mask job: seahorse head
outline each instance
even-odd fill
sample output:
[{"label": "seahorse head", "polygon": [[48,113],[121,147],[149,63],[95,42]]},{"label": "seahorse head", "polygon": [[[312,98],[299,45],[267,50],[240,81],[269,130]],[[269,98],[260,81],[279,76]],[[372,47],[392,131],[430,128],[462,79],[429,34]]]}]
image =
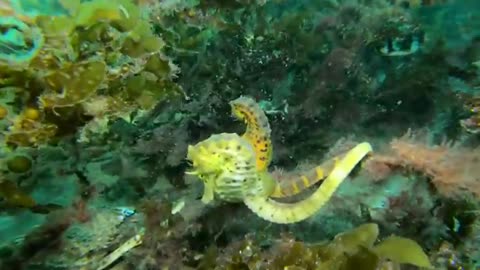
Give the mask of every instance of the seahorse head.
[{"label": "seahorse head", "polygon": [[191,174],[195,174],[202,178],[209,176],[218,176],[221,174],[229,173],[255,172],[255,153],[251,145],[245,140],[236,134],[221,133],[210,136],[209,138],[196,144],[188,147],[187,159],[192,163],[192,169]]},{"label": "seahorse head", "polygon": [[205,188],[204,199],[209,202],[212,198],[214,193],[219,196],[222,200],[233,201],[241,201],[245,196],[250,195],[263,194],[270,190],[269,183],[269,179],[265,177],[257,171],[255,159],[255,151],[252,145],[248,141],[236,134],[226,133],[212,135],[207,139],[189,147],[188,151],[187,158],[191,163],[193,169],[188,173],[196,175],[205,183]]},{"label": "seahorse head", "polygon": [[206,147],[205,143],[201,144],[200,143],[196,145],[189,145],[188,147],[187,158],[191,163],[193,170],[189,173],[197,175],[202,179],[204,175],[217,174],[222,171],[222,166],[219,157],[215,155],[213,151],[208,147]]}]

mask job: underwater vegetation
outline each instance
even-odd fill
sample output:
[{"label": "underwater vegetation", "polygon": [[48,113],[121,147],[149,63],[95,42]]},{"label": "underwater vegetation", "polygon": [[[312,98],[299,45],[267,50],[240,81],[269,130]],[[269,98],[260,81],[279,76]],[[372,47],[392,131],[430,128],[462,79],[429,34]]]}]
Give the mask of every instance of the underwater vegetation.
[{"label": "underwater vegetation", "polygon": [[[132,111],[147,111],[154,106],[155,102],[172,94],[181,93],[181,88],[171,81],[176,72],[175,67],[162,52],[163,41],[152,33],[148,21],[142,18],[140,9],[130,1],[107,2],[103,1],[60,1],[58,14],[45,13],[37,3],[37,13],[29,16],[29,21],[25,22],[21,17],[2,17],[0,24],[4,30],[1,39],[0,63],[2,67],[2,120],[5,132],[5,146],[37,146],[57,137],[82,129],[83,139],[87,141],[89,132],[104,132],[108,121],[112,119],[121,118],[130,119]],[[31,14],[33,6],[23,7],[20,3],[20,8],[27,9]]]},{"label": "underwater vegetation", "polygon": [[480,177],[478,152],[480,128],[480,5],[479,1],[303,0],[8,0],[0,1],[0,256],[0,269],[288,269],[292,270],[347,269],[480,269]]},{"label": "underwater vegetation", "polygon": [[411,240],[395,236],[389,237],[374,245],[379,232],[377,224],[369,223],[358,226],[350,231],[337,234],[332,241],[323,243],[307,244],[290,239],[286,237],[274,245],[268,251],[262,251],[251,239],[231,246],[221,257],[219,266],[208,268],[205,261],[200,269],[302,269],[360,269],[396,269],[401,264],[408,264],[426,268],[432,267],[429,260],[418,244]]}]

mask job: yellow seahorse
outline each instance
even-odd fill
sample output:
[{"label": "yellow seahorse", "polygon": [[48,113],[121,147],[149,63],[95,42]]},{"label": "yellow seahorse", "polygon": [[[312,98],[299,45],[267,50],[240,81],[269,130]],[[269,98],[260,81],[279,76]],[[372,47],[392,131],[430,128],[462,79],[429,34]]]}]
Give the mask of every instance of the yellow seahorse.
[{"label": "yellow seahorse", "polygon": [[[294,223],[310,217],[324,205],[351,171],[372,149],[369,143],[361,143],[333,163],[333,168],[320,187],[311,195],[302,201],[290,204],[277,202],[272,198],[290,196],[294,191],[289,193],[282,191],[277,182],[267,170],[271,157],[270,129],[267,122],[262,125],[261,121],[256,121],[259,111],[264,115],[260,110],[256,110],[256,103],[238,102],[247,99],[241,98],[231,103],[233,114],[247,122],[247,131],[241,138],[238,134],[225,133],[213,135],[207,139],[193,146],[189,146],[188,150],[187,159],[191,161],[193,169],[189,174],[194,174],[204,181],[205,186],[202,201],[207,204],[216,197],[222,200],[231,201],[242,201],[254,212],[259,216],[274,223]],[[323,172],[319,173],[318,168],[310,179],[323,179]],[[250,104],[248,108],[251,113],[239,113],[245,111],[241,104]],[[300,176],[301,181],[305,183],[309,180],[307,176]],[[268,147],[256,140],[260,139],[270,143]],[[251,126],[248,128],[253,123],[260,124]],[[258,151],[264,149],[268,151]]]},{"label": "yellow seahorse", "polygon": [[[263,111],[258,104],[251,97],[240,97],[230,102],[230,104],[233,116],[243,121],[246,125],[246,130],[242,137],[248,141],[254,148],[256,155],[256,164],[257,170],[262,171],[267,170],[272,158],[272,145],[270,137],[271,131],[268,119]],[[333,168],[335,164],[335,159],[331,159],[303,174],[299,175],[292,175],[282,181],[276,183],[274,191],[269,197],[276,198],[289,197],[298,194],[324,179]]]}]

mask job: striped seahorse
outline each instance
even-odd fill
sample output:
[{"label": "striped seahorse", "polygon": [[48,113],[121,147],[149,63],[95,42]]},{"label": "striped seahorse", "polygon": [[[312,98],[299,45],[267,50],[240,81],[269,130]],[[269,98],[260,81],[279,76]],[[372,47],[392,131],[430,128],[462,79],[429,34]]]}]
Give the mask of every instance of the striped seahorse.
[{"label": "striped seahorse", "polygon": [[[272,154],[271,129],[267,117],[261,107],[252,98],[243,96],[230,102],[232,115],[238,119],[243,121],[246,126],[246,130],[242,137],[248,141],[253,147],[256,154],[256,166],[258,171],[266,171],[272,159]],[[276,198],[288,197],[298,194],[314,185],[325,178],[334,166],[335,160],[331,159],[312,169],[301,175],[291,175],[281,181],[277,181],[273,192],[270,196]]]},{"label": "striped seahorse", "polygon": [[[259,159],[257,145],[251,142],[251,138],[258,138],[256,134],[262,134],[260,129],[251,129],[247,127],[247,131],[243,136],[233,133],[225,133],[213,135],[209,138],[188,148],[187,158],[192,164],[192,171],[188,174],[194,174],[204,181],[205,187],[202,201],[207,204],[216,197],[222,200],[231,201],[242,201],[254,212],[259,216],[274,223],[294,223],[305,219],[311,216],[323,206],[331,197],[338,187],[354,168],[372,149],[369,143],[361,143],[333,162],[333,167],[321,186],[305,199],[295,203],[283,203],[275,201],[274,198],[292,194],[286,192],[278,194],[279,184],[267,170],[269,159]],[[246,122],[252,123],[252,114],[240,114]],[[293,181],[299,180],[305,182],[309,180],[307,175]],[[317,169],[314,176],[309,177],[313,179],[319,178],[320,174]],[[251,112],[253,107],[249,106]]]}]

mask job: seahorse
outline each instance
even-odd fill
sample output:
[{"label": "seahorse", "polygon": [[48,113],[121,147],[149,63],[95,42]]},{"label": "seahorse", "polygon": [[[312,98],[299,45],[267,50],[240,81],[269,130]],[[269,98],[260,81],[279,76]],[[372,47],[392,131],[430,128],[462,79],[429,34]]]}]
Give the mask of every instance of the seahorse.
[{"label": "seahorse", "polygon": [[[246,126],[246,130],[242,137],[248,141],[253,147],[256,153],[256,164],[257,170],[262,171],[267,170],[272,158],[272,154],[271,129],[266,115],[259,105],[250,97],[242,96],[230,102],[231,110],[233,116],[244,122]],[[304,174],[296,176],[291,176],[283,181],[277,181],[274,191],[269,197],[277,198],[288,197],[298,194],[314,185],[325,178],[335,165],[335,160],[332,159],[325,162],[319,166],[317,166]]]},{"label": "seahorse", "polygon": [[[243,136],[233,133],[216,134],[201,142],[188,148],[187,158],[192,164],[193,170],[187,173],[197,175],[204,183],[205,187],[202,202],[207,203],[211,201],[216,197],[222,200],[234,202],[242,201],[257,215],[269,221],[276,223],[294,223],[305,219],[311,216],[321,208],[331,197],[338,187],[358,163],[372,150],[370,144],[366,143],[359,144],[342,157],[329,162],[333,168],[320,187],[307,198],[299,202],[289,204],[277,202],[272,198],[288,196],[297,191],[283,193],[278,183],[267,170],[270,159],[260,159],[260,157],[272,157],[267,155],[257,155],[262,148],[268,151],[260,151],[260,154],[271,152],[271,145],[266,148],[259,144],[252,143],[252,139],[257,139],[260,133],[261,139],[270,141],[270,130],[267,120],[262,126],[261,118],[254,118],[259,116],[256,103],[242,98],[231,102],[233,114],[247,122],[247,131]],[[312,179],[318,179],[323,177],[323,173],[317,168]],[[309,180],[307,176],[300,176],[300,181],[306,183],[305,178]],[[252,126],[249,130],[248,124],[258,123]],[[250,106],[242,107],[244,103]],[[247,114],[245,108],[249,109]]]}]

